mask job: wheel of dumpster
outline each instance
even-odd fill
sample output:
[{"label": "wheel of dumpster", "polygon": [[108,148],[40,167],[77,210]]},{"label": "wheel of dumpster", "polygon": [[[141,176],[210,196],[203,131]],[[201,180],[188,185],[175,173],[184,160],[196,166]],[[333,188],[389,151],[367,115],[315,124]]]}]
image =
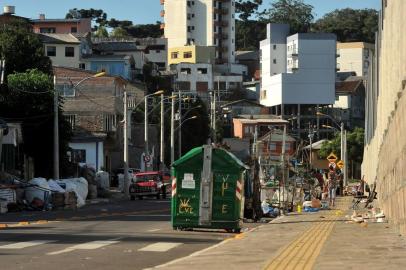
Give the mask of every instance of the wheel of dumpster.
[{"label": "wheel of dumpster", "polygon": [[135,200],[135,196],[131,195],[130,198],[133,202]]},{"label": "wheel of dumpster", "polygon": [[137,196],[139,200],[143,200],[143,196]]},{"label": "wheel of dumpster", "polygon": [[160,193],[157,193],[156,195],[156,199],[158,199],[159,200],[161,196],[160,197]]}]

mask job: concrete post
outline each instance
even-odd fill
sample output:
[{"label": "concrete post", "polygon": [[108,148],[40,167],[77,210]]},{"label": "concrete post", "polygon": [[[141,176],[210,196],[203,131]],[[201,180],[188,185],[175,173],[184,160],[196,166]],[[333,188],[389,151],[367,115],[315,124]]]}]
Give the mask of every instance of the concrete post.
[{"label": "concrete post", "polygon": [[59,171],[59,100],[58,102],[59,97],[58,92],[56,88],[56,76],[54,76],[54,135],[54,156],[54,171],[53,176],[54,180],[56,180],[60,178]]}]

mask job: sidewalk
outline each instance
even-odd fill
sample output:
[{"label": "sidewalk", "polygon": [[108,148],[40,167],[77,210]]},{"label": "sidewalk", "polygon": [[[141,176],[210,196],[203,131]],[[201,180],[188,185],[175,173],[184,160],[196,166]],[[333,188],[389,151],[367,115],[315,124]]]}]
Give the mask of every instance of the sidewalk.
[{"label": "sidewalk", "polygon": [[348,210],[352,197],[339,198],[337,210],[323,211],[315,213],[292,214],[277,219],[268,224],[262,225],[253,231],[237,235],[213,247],[191,255],[191,256],[156,267],[163,269],[239,269],[342,269],[348,269],[402,269],[406,267],[406,240],[398,235],[387,223],[370,223],[356,224],[347,222],[345,216],[353,212]]}]

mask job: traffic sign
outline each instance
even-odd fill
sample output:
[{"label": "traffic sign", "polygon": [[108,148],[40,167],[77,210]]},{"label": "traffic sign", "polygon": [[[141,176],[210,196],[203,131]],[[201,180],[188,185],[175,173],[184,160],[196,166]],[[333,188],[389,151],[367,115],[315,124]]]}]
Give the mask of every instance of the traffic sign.
[{"label": "traffic sign", "polygon": [[333,153],[331,153],[327,158],[328,161],[331,162],[335,162],[337,160],[337,156]]},{"label": "traffic sign", "polygon": [[329,169],[331,169],[335,170],[336,168],[336,163],[334,162],[330,162],[329,165]]},{"label": "traffic sign", "polygon": [[344,163],[341,159],[337,164],[337,166],[341,169],[344,167]]}]

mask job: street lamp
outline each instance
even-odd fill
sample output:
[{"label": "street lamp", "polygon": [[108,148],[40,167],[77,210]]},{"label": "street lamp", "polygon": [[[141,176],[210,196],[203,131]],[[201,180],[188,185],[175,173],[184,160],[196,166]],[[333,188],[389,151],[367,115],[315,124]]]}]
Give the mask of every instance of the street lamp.
[{"label": "street lamp", "polygon": [[186,118],[188,114],[194,110],[202,107],[203,106],[199,105],[189,109],[184,115],[181,115],[181,111],[179,114],[179,124],[177,129],[179,129],[178,140],[179,138],[178,144],[178,148],[179,156],[180,158],[182,154],[182,150],[181,131],[181,120],[182,118]]},{"label": "street lamp", "polygon": [[195,116],[191,116],[193,117],[190,117],[182,121],[179,125],[175,130],[175,131],[181,128],[182,125],[186,122],[190,120],[196,119],[199,117]]},{"label": "street lamp", "polygon": [[[144,103],[145,108],[144,113],[144,133],[145,151],[145,156],[149,156],[149,152],[148,129],[148,103],[147,101],[148,97],[153,96],[155,96],[163,94],[164,92],[162,89],[151,94],[145,96],[144,99],[145,105]],[[149,168],[146,165],[146,170],[147,172]],[[148,163],[144,164],[147,165],[147,164]]]},{"label": "street lamp", "polygon": [[336,126],[340,128],[340,129],[337,128],[332,126],[326,125],[322,125],[322,127],[338,130],[340,131],[341,142],[340,147],[340,157],[344,162],[344,176],[343,183],[345,187],[347,184],[347,150],[346,152],[347,146],[346,131],[344,128],[344,123],[342,122],[339,124],[334,118],[329,115],[319,112],[318,111],[315,115],[322,116],[329,118]]},{"label": "street lamp", "polygon": [[[54,77],[54,135],[54,168],[53,177],[55,180],[59,179],[59,94],[56,88],[56,84],[57,82],[55,74]],[[86,77],[81,80],[75,84],[72,88],[73,90],[79,86],[82,83],[87,80],[104,76],[107,73],[103,72],[102,72]]]}]

